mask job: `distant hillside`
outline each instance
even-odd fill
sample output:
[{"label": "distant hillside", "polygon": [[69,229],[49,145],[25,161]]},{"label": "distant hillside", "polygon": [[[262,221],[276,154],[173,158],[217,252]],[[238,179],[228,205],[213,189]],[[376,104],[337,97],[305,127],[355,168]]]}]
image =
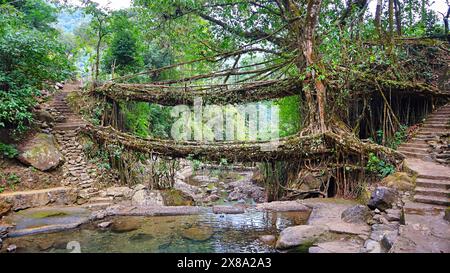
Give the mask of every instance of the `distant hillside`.
[{"label": "distant hillside", "polygon": [[75,29],[76,29],[81,25],[85,23],[89,22],[89,17],[83,14],[82,10],[77,10],[73,12],[63,11],[58,15],[58,22],[56,25],[56,27],[62,30],[67,33],[73,33]]}]

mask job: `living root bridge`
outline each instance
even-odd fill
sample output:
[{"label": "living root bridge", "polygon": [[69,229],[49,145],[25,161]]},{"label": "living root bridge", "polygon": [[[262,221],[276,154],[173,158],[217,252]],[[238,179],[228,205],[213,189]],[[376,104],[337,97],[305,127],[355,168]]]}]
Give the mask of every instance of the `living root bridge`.
[{"label": "living root bridge", "polygon": [[364,143],[353,137],[344,138],[333,133],[329,132],[305,136],[301,136],[298,134],[275,141],[268,141],[260,142],[254,141],[212,142],[208,143],[187,141],[179,141],[155,139],[146,139],[130,135],[116,130],[111,127],[98,127],[90,125],[83,128],[83,131],[101,143],[118,145],[131,150],[156,155],[163,157],[178,158],[186,158],[191,157],[199,159],[219,162],[220,160],[225,158],[230,162],[257,162],[302,160],[306,158],[311,159],[327,156],[331,156],[336,145],[353,154],[359,154],[367,152],[380,152],[384,154],[386,158],[395,161],[402,158],[400,154],[390,149],[374,144]]},{"label": "living root bridge", "polygon": [[95,89],[96,93],[107,97],[115,101],[119,100],[142,101],[168,106],[185,105],[193,105],[196,98],[201,98],[204,104],[214,104],[219,105],[245,103],[287,97],[285,96],[300,95],[302,86],[300,81],[296,79],[279,80],[247,83],[238,85],[234,84],[203,85],[193,86],[173,86],[149,84],[138,84],[108,83]]}]

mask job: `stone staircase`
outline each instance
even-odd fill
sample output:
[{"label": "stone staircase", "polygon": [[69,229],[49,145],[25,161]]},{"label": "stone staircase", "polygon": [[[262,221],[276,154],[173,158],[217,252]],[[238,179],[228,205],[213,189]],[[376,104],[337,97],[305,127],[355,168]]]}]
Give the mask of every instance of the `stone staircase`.
[{"label": "stone staircase", "polygon": [[88,162],[83,150],[83,146],[78,141],[78,130],[83,126],[87,124],[83,119],[73,112],[67,102],[67,98],[68,94],[80,86],[73,84],[67,84],[62,91],[55,96],[53,101],[52,106],[65,117],[64,121],[55,124],[54,128],[54,133],[63,154],[65,158],[65,162],[63,168],[63,175],[62,184],[65,186],[70,186],[78,189],[78,196],[77,203],[84,206],[91,207],[107,206],[111,204],[112,198],[100,197],[99,190],[96,186],[97,169],[95,165]]},{"label": "stone staircase", "polygon": [[413,138],[399,147],[398,151],[406,156],[405,164],[407,168],[417,173],[416,185],[414,199],[417,202],[431,204],[439,206],[450,206],[450,168],[433,161],[430,152],[430,147],[427,141],[432,140],[437,136],[444,133],[450,132],[450,103],[438,109],[428,116],[424,123]]}]

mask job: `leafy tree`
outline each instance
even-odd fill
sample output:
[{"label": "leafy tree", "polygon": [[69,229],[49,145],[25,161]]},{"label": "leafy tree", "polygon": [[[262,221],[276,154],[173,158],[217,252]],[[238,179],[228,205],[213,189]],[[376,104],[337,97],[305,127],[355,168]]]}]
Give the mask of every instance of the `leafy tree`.
[{"label": "leafy tree", "polygon": [[16,1],[11,4],[4,3],[0,5],[0,17],[4,23],[0,29],[0,128],[9,128],[18,133],[23,132],[32,119],[31,111],[36,102],[35,98],[41,89],[45,87],[47,83],[64,80],[70,75],[72,68],[63,44],[58,41],[58,33],[51,25],[55,21],[54,9],[43,1],[32,0],[30,1]]}]

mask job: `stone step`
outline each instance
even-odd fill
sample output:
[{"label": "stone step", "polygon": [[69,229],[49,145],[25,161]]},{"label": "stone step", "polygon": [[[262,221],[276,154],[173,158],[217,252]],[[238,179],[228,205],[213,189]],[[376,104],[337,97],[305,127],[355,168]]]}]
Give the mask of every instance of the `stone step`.
[{"label": "stone step", "polygon": [[88,202],[88,203],[81,205],[81,207],[91,209],[104,209],[112,205],[114,203],[106,202],[92,203]]},{"label": "stone step", "polygon": [[413,199],[417,202],[421,202],[422,203],[439,205],[448,206],[450,205],[450,200],[449,198],[445,198],[432,196],[428,196],[416,194]]},{"label": "stone step", "polygon": [[450,190],[446,190],[437,188],[436,188],[416,187],[415,190],[416,194],[426,196],[433,196],[445,198],[448,198],[450,193]]},{"label": "stone step", "polygon": [[441,212],[445,210],[447,208],[446,206],[438,205],[434,205],[409,201],[407,201],[404,206],[403,209],[405,213],[405,218],[407,214],[423,215],[432,215],[436,216],[441,214]]},{"label": "stone step", "polygon": [[438,175],[440,174],[436,175],[429,175],[421,174],[419,173],[417,177],[418,178],[423,179],[421,178],[432,180],[433,180],[450,181],[448,176]]},{"label": "stone step", "polygon": [[407,157],[417,158],[421,158],[429,156],[429,154],[425,153],[418,153],[412,152],[402,151],[404,152],[400,152]]},{"label": "stone step", "polygon": [[433,128],[438,129],[449,129],[450,127],[450,126],[445,123],[439,124],[434,124],[426,123],[420,128],[423,129],[428,129],[426,128],[435,129]]},{"label": "stone step", "polygon": [[423,178],[417,178],[416,181],[416,186],[419,187],[423,187],[434,188],[438,189],[449,190],[450,188],[450,181],[446,180],[439,180]]},{"label": "stone step", "polygon": [[94,197],[90,199],[89,202],[94,203],[95,203],[112,202],[114,199],[114,197]]},{"label": "stone step", "polygon": [[410,142],[403,144],[399,146],[399,150],[401,148],[427,148],[428,150],[429,146],[427,143],[420,141],[422,142]]},{"label": "stone step", "polygon": [[425,154],[425,156],[428,152],[428,148],[423,148],[407,147],[401,147],[397,150],[400,152],[409,152],[414,153]]},{"label": "stone step", "polygon": [[54,129],[57,130],[66,131],[71,130],[78,129],[86,125],[85,123],[79,123],[75,124],[60,124],[55,126]]},{"label": "stone step", "polygon": [[430,115],[429,116],[427,120],[433,118],[445,120],[448,120],[449,116],[448,118],[449,114],[432,114]]}]

